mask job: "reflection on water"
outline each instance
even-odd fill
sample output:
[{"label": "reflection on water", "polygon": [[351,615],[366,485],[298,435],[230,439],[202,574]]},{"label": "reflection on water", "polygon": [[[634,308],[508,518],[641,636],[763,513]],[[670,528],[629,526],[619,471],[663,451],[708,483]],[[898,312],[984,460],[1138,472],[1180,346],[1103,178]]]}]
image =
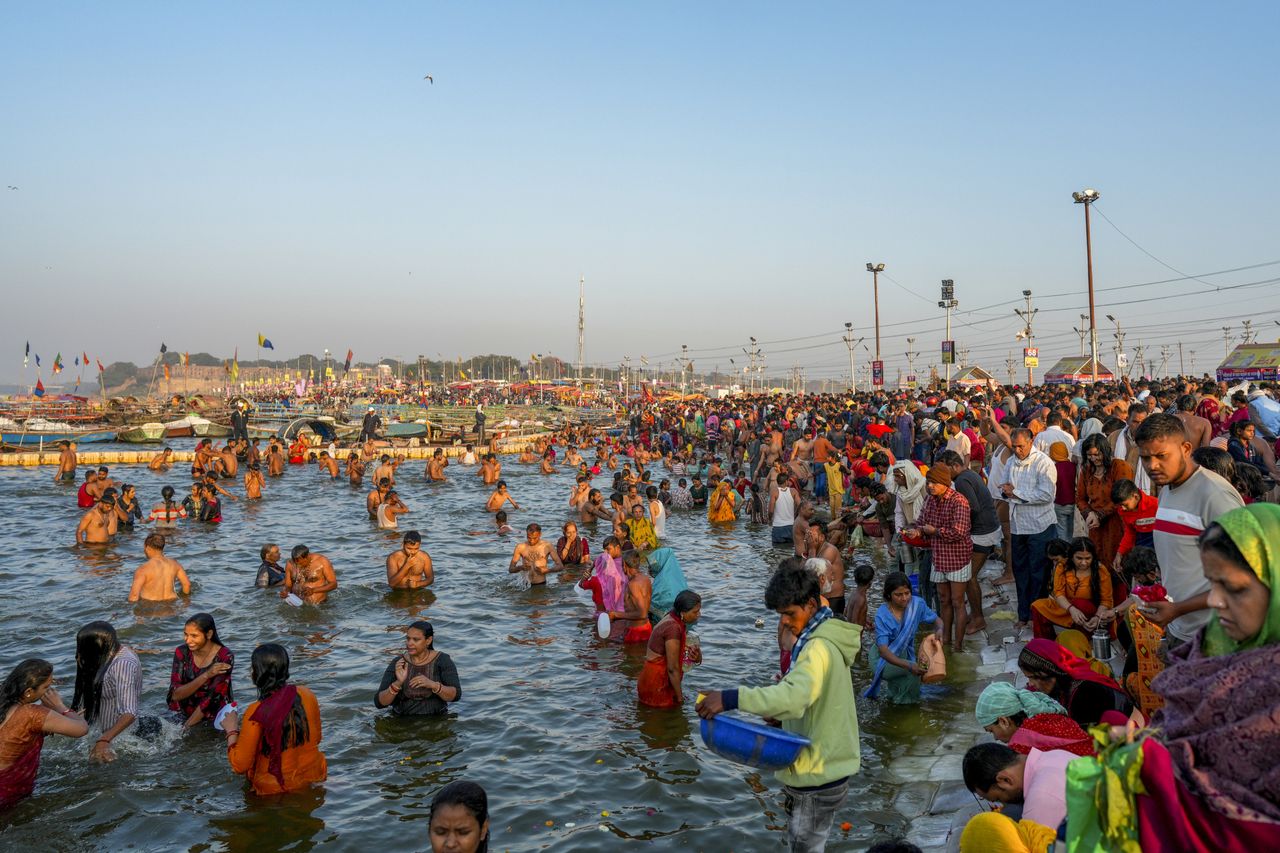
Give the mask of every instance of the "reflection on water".
[{"label": "reflection on water", "polygon": [[[364,512],[364,491],[322,481],[313,469],[290,468],[285,477],[268,480],[262,502],[225,501],[222,525],[183,527],[165,551],[184,565],[194,584],[191,600],[134,606],[126,602],[133,569],[142,562],[143,526],[103,548],[69,547],[78,516],[74,488],[54,487],[38,469],[0,470],[0,499],[7,521],[0,543],[9,559],[0,568],[0,619],[5,627],[0,669],[34,655],[52,660],[60,690],[69,699],[74,675],[74,634],[84,622],[108,617],[143,660],[145,713],[163,714],[171,660],[187,615],[209,611],[236,657],[235,692],[242,705],[256,697],[248,676],[250,652],[260,642],[279,641],[291,651],[293,679],[314,689],[320,701],[330,779],[321,790],[259,799],[229,772],[221,739],[205,730],[181,736],[170,722],[156,741],[122,744],[114,765],[88,765],[88,742],[47,741],[36,796],[0,818],[0,843],[6,849],[262,849],[263,838],[279,849],[427,848],[425,812],[433,791],[454,778],[479,779],[490,792],[495,850],[597,851],[614,839],[657,840],[661,848],[761,850],[781,844],[783,819],[773,778],[721,760],[703,749],[691,701],[698,690],[769,681],[777,667],[776,617],[765,610],[760,593],[771,569],[787,552],[769,548],[767,531],[742,523],[710,529],[703,514],[671,515],[667,533],[692,587],[705,596],[700,634],[705,663],[688,671],[683,712],[639,707],[634,686],[644,650],[620,648],[596,639],[592,615],[568,589],[581,570],[555,574],[544,588],[516,589],[506,568],[519,536],[493,536],[482,502],[489,491],[469,469],[450,466],[448,484],[427,486],[419,470],[403,469],[397,487],[412,510],[401,527],[421,530],[437,576],[430,590],[387,591],[384,558],[399,546],[399,534],[378,530]],[[935,739],[951,726],[974,724],[959,693],[922,708],[883,709],[859,699],[865,765],[840,816],[858,829],[832,839],[831,851],[862,849],[888,815],[904,782],[885,770],[910,744]],[[447,718],[404,721],[375,710],[372,696],[387,662],[403,648],[403,628],[419,618],[432,621],[436,646],[454,657],[464,694]],[[340,586],[323,606],[290,607],[274,591],[253,589],[260,546],[268,541],[288,550],[301,542],[332,559]],[[552,532],[566,519],[571,472],[546,477],[509,459],[502,472],[523,509],[509,512],[516,529],[534,520]],[[189,481],[178,471],[159,474],[139,469],[127,472],[146,508],[166,483],[183,495]],[[595,553],[609,528],[582,525]],[[854,681],[866,683],[866,663],[858,663]]]}]

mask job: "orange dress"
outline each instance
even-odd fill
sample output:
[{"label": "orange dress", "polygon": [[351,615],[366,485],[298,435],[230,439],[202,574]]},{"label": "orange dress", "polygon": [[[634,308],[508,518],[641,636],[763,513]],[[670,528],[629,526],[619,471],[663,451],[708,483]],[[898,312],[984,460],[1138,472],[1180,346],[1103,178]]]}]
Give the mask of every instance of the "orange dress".
[{"label": "orange dress", "polygon": [[[1053,593],[1051,597],[1039,599],[1032,603],[1032,609],[1049,622],[1064,628],[1073,628],[1074,624],[1067,611],[1062,608],[1056,599],[1059,595],[1065,597],[1088,615],[1092,615],[1095,610],[1092,600],[1091,576],[1087,573],[1079,573],[1067,568],[1066,561],[1057,561],[1054,572]],[[1109,608],[1114,607],[1114,598],[1111,581],[1111,574],[1105,565],[1099,565],[1100,605]]]},{"label": "orange dress", "polygon": [[228,751],[229,761],[234,773],[248,775],[254,792],[260,795],[269,795],[302,789],[316,782],[324,781],[327,776],[327,761],[318,748],[322,735],[321,723],[318,704],[314,694],[306,687],[296,686],[308,722],[308,736],[306,742],[298,746],[286,748],[281,755],[282,773],[285,784],[283,789],[269,768],[269,757],[263,753],[261,746],[262,727],[251,719],[260,703],[255,701],[242,713],[239,739]]},{"label": "orange dress", "polygon": [[1111,499],[1111,491],[1115,482],[1122,479],[1133,479],[1133,470],[1124,459],[1114,459],[1107,476],[1100,479],[1092,474],[1087,464],[1079,464],[1077,475],[1077,506],[1082,516],[1087,517],[1091,511],[1097,513],[1100,518],[1100,524],[1087,534],[1098,548],[1099,561],[1107,565],[1114,564],[1117,552],[1124,533],[1124,523]]}]

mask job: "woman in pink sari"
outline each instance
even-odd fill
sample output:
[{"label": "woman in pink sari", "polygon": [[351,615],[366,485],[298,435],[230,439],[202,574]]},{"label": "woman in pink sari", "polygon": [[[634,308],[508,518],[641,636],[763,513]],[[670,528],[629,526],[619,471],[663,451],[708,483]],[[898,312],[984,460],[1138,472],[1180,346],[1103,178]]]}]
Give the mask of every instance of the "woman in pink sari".
[{"label": "woman in pink sari", "polygon": [[31,794],[34,789],[45,734],[60,734],[76,738],[83,737],[88,731],[88,725],[81,716],[67,708],[53,687],[52,664],[40,659],[27,659],[18,664],[0,686],[0,809],[9,807]]}]

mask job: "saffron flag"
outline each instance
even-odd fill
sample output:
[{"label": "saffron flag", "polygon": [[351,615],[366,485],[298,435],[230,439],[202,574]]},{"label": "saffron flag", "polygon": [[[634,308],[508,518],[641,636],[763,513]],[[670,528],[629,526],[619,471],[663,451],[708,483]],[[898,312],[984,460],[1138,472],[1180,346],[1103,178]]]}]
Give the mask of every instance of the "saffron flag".
[{"label": "saffron flag", "polygon": [[270,349],[274,350],[272,342],[260,333],[258,335],[258,346],[262,348]]},{"label": "saffron flag", "polygon": [[344,365],[344,373],[349,372],[351,364],[353,357],[353,351],[349,348]]},{"label": "saffron flag", "polygon": [[38,397],[43,397],[45,393],[45,390],[41,380],[38,378],[35,386],[33,389],[33,394]]},{"label": "saffron flag", "polygon": [[63,365],[62,365],[60,352],[58,352],[55,357],[52,370],[55,376],[63,370]]},{"label": "saffron flag", "polygon": [[184,366],[189,366],[190,360],[189,352],[184,353],[182,362]]},{"label": "saffron flag", "polygon": [[82,364],[88,365],[89,361],[89,356],[88,358],[87,352],[82,352]]},{"label": "saffron flag", "polygon": [[163,369],[165,380],[168,381],[170,380],[170,368],[167,363],[163,365]]}]

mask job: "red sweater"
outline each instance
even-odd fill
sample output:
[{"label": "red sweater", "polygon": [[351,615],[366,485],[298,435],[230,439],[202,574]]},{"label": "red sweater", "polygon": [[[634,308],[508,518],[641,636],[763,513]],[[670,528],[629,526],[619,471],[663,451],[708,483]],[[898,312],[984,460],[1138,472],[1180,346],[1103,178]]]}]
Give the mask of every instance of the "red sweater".
[{"label": "red sweater", "polygon": [[1154,528],[1156,514],[1158,506],[1158,501],[1156,497],[1142,493],[1137,509],[1130,512],[1116,506],[1116,511],[1124,523],[1124,533],[1117,551],[1117,556],[1122,556],[1135,546],[1138,533],[1150,533]]}]

